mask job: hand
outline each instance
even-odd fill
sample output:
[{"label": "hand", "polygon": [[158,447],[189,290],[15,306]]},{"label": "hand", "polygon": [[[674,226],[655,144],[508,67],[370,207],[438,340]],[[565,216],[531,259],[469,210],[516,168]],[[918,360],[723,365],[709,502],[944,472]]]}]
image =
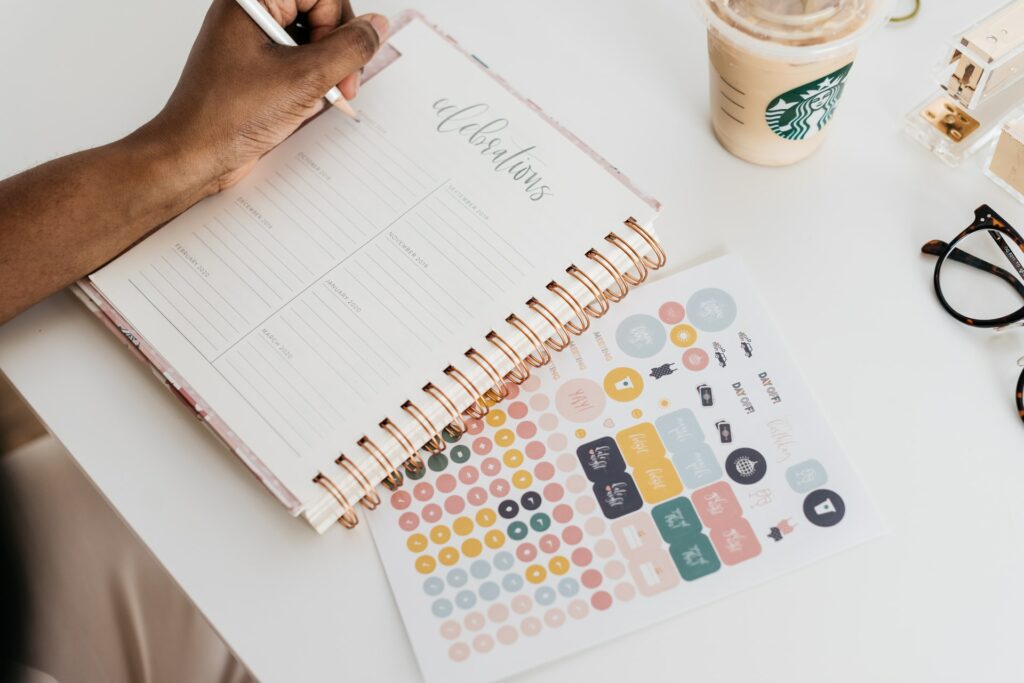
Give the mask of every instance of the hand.
[{"label": "hand", "polygon": [[337,84],[347,100],[357,95],[360,68],[372,57],[388,34],[388,21],[378,13],[354,17],[348,0],[262,0],[282,27],[294,22],[299,12],[306,12],[311,30],[311,43],[297,47],[275,45],[233,0],[214,0],[191,52],[175,91],[161,113],[137,134],[169,146],[181,156],[181,167],[205,196],[229,187],[245,176],[262,156],[281,142],[326,104],[323,94]]}]

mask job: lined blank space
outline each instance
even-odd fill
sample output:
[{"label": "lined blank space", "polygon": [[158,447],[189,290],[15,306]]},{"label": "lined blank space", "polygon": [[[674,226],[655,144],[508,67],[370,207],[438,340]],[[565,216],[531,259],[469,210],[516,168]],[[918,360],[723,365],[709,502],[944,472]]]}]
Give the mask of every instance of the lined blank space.
[{"label": "lined blank space", "polygon": [[[452,252],[458,254],[460,263],[456,264],[448,255],[446,250],[439,248],[433,240],[427,241],[438,253],[445,257],[457,271],[462,273],[483,291],[488,294],[488,298],[493,301],[493,296],[484,287],[483,283],[491,283],[490,277],[459,247],[420,216],[416,216],[420,223],[420,229],[426,231],[423,236],[436,235],[438,239],[450,248]],[[479,279],[472,277],[467,272],[470,268],[480,275]]]},{"label": "lined blank space", "polygon": [[[310,407],[324,422],[329,427],[337,426],[338,422],[344,419],[344,414],[336,408],[332,402],[324,396],[314,383],[297,367],[287,359],[281,356],[264,336],[258,337],[267,349],[267,353],[262,352],[257,345],[250,341],[249,348],[287,384],[291,387],[294,393],[305,401]],[[296,384],[301,384],[320,399],[319,408],[306,398],[305,390],[299,388]],[[323,410],[334,414],[331,416],[325,415]]]},{"label": "lined blank space", "polygon": [[[264,240],[258,237],[247,223],[256,220],[245,211],[245,221],[241,220],[232,209],[228,208],[224,213],[238,226],[238,230],[232,230],[232,234],[239,242],[243,244],[252,255],[260,260],[271,273],[287,286],[294,288],[294,284],[287,284],[277,269],[273,268],[261,257],[257,256],[255,247],[259,247],[259,251],[269,257],[269,259],[276,263],[294,279],[296,284],[301,283],[304,278],[282,259],[277,251],[268,247]],[[238,236],[240,232],[250,239],[244,239]]]},{"label": "lined blank space", "polygon": [[[323,326],[322,329],[329,333],[333,338],[337,338],[361,363],[363,368],[370,370],[380,381],[385,381],[385,378],[379,369],[362,354],[359,351],[356,346],[351,344],[337,331],[336,327],[329,322],[316,310],[312,306],[308,301],[304,300],[302,303],[313,317]],[[338,353],[334,345],[330,345],[330,350],[340,358],[344,358],[349,365],[354,368],[356,367],[347,357]]]},{"label": "lined blank space", "polygon": [[[249,264],[248,260],[242,257],[237,250],[233,247],[220,235],[206,224],[204,224],[204,228],[210,233],[212,237],[246,269],[279,299],[283,298],[280,292],[279,292]],[[218,217],[214,216],[214,219],[222,226],[224,234],[234,237],[223,223]],[[281,285],[287,287],[282,280]],[[237,239],[231,241],[237,241]]]},{"label": "lined blank space", "polygon": [[[324,356],[319,346],[312,343],[310,336],[300,331],[296,325],[285,317],[281,316],[280,320],[311,350],[322,360],[325,364],[345,385],[350,390],[363,400],[367,399],[366,394],[358,389],[350,380],[350,376],[358,377],[367,388],[374,389],[374,384],[367,379],[355,368],[343,358],[339,358],[349,367],[349,373],[344,373],[333,363]],[[302,327],[311,331],[323,344],[323,348],[330,350],[335,359],[339,360],[337,355],[326,340],[321,336],[297,310],[291,310],[291,315]]]},{"label": "lined blank space", "polygon": [[[245,324],[249,325],[250,321],[243,313],[214,286],[203,276],[195,271],[184,255],[180,251],[176,250],[174,252],[179,258],[185,272],[189,273],[204,286],[205,289],[215,296]],[[238,333],[242,332],[234,325],[229,323],[234,331]],[[171,261],[167,260],[166,256],[160,257],[171,267]],[[223,315],[222,309],[217,309],[227,322],[227,317]],[[182,278],[187,280],[184,274],[182,272]]]},{"label": "lined blank space", "polygon": [[[458,220],[462,220],[474,235],[479,235],[479,231],[473,230],[469,223],[465,221],[464,215],[471,217],[475,223],[480,225],[491,235],[519,257],[521,261],[531,268],[535,268],[535,263],[515,245],[510,242],[487,221],[473,213],[466,210],[461,204],[456,204],[454,208],[450,201],[446,201],[446,196],[442,195],[438,199],[439,204],[450,211]],[[485,234],[484,239],[494,248],[493,243]],[[500,254],[503,250],[496,249]],[[457,206],[459,211],[454,210]]]},{"label": "lined blank space", "polygon": [[193,231],[192,234],[200,244],[232,273],[238,281],[251,291],[266,307],[270,308],[271,304],[263,296],[260,292],[256,290],[248,279],[244,277],[232,266],[226,261],[216,248],[207,243],[202,237]]},{"label": "lined blank space", "polygon": [[[493,251],[489,254],[487,248],[481,249],[478,245],[476,240],[461,233],[455,225],[445,219],[430,207],[426,205],[425,212],[420,212],[419,217],[440,233],[440,226],[444,226],[453,233],[453,243],[463,246],[469,251],[479,256],[479,260],[486,261],[496,273],[505,278],[511,285],[515,280],[507,271],[505,267],[500,266],[492,259]],[[523,274],[521,270],[517,269],[519,276]],[[430,213],[432,217],[425,214]]]},{"label": "lined blank space", "polygon": [[267,390],[260,392],[267,403],[276,407],[278,411],[283,413],[281,406],[287,407],[288,411],[296,416],[300,422],[307,427],[299,432],[308,445],[312,445],[305,437],[308,430],[322,438],[323,434],[306,415],[304,411],[299,409],[296,404],[287,400],[280,384],[274,382],[264,371],[264,367],[258,367],[245,355],[244,348],[240,348],[233,354],[252,370],[252,374],[247,376],[254,385],[253,379],[258,379],[260,384],[265,385]]},{"label": "lined blank space", "polygon": [[[222,365],[231,370],[236,381],[249,387],[251,391],[242,393],[247,397],[247,402],[263,417],[264,421],[271,425],[285,425],[291,433],[304,443],[307,448],[311,445],[300,428],[299,430],[292,421],[278,410],[254,384],[249,374],[239,369],[231,359],[225,359]],[[294,440],[287,437],[275,428],[274,430],[288,445],[296,454],[300,454],[300,449]],[[277,419],[273,420],[267,418],[268,412],[273,414]],[[237,385],[233,384],[238,391]]]}]

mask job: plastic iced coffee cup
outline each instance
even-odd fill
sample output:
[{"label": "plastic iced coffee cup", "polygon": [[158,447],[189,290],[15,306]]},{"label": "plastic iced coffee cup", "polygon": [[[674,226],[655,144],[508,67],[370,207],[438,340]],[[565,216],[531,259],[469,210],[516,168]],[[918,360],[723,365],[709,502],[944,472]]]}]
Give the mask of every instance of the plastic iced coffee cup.
[{"label": "plastic iced coffee cup", "polygon": [[865,36],[881,23],[886,15],[887,0],[696,0],[707,22],[710,69],[710,111],[715,135],[725,149],[738,157],[757,164],[779,166],[794,163],[812,154],[821,144],[847,82],[858,49]]}]

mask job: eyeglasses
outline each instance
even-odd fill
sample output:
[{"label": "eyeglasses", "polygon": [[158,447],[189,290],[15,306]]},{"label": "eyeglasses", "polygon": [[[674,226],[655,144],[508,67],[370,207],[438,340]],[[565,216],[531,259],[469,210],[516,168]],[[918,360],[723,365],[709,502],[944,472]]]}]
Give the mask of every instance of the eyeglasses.
[{"label": "eyeglasses", "polygon": [[[1003,329],[1017,325],[1024,325],[1024,266],[1021,261],[1024,256],[1024,240],[1019,233],[986,204],[976,209],[974,222],[949,243],[938,240],[930,241],[921,248],[924,253],[938,257],[934,272],[934,288],[940,304],[956,320],[973,327]],[[1024,369],[1017,382],[1015,396],[1018,413],[1024,422]],[[1010,270],[996,265],[1009,263]],[[1017,364],[1024,366],[1024,357]]]}]

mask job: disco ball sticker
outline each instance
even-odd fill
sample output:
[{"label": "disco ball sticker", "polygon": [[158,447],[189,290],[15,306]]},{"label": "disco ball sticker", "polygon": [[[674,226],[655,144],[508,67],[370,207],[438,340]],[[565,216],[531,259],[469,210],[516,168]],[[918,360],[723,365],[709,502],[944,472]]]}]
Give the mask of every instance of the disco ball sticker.
[{"label": "disco ball sticker", "polygon": [[738,484],[747,485],[757,483],[765,476],[767,468],[766,458],[757,451],[749,448],[741,448],[732,452],[726,460],[725,467],[728,476]]}]

